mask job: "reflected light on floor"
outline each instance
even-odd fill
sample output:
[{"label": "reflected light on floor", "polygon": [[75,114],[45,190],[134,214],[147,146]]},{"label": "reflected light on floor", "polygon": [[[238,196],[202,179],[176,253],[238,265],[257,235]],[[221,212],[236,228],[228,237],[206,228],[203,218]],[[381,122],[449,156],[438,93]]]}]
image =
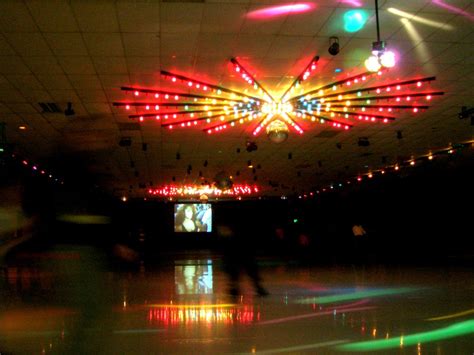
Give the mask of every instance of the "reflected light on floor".
[{"label": "reflected light on floor", "polygon": [[332,303],[365,298],[406,293],[415,291],[415,288],[410,288],[404,287],[402,288],[386,289],[370,290],[358,292],[336,295],[315,297],[307,298],[296,301],[296,303],[303,304],[312,304],[310,303],[323,304]]},{"label": "reflected light on floor", "polygon": [[235,307],[232,305],[171,305],[159,307],[154,307],[148,311],[148,322],[168,325],[191,324],[198,324],[202,323],[213,324],[251,324],[260,321],[260,311],[254,311],[254,306]]},{"label": "reflected light on floor", "polygon": [[454,324],[453,325],[435,330],[426,332],[422,332],[389,339],[385,339],[359,342],[342,345],[337,347],[338,350],[359,352],[366,351],[374,351],[386,349],[397,348],[401,346],[409,346],[451,338],[474,333],[474,319]]}]

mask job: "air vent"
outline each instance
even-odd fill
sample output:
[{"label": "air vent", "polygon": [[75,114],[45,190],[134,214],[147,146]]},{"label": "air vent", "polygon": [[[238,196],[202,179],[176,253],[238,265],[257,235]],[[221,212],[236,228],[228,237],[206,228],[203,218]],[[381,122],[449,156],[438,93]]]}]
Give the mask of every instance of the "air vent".
[{"label": "air vent", "polygon": [[63,111],[61,111],[56,103],[51,103],[39,102],[38,104],[41,108],[42,109],[42,113],[60,113]]},{"label": "air vent", "polygon": [[125,123],[118,123],[118,126],[119,130],[124,131],[126,130],[131,131],[136,131],[140,130],[140,125],[139,123],[127,122]]},{"label": "air vent", "polygon": [[318,134],[313,137],[315,138],[331,138],[335,136],[341,132],[340,130],[325,130],[323,131],[322,131]]}]

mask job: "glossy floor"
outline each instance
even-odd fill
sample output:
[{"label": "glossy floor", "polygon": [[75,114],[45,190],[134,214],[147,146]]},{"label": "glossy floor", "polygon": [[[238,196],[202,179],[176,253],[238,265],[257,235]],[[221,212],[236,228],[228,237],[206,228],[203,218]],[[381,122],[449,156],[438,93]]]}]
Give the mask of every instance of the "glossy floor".
[{"label": "glossy floor", "polygon": [[240,281],[239,296],[229,294],[228,275],[224,272],[218,255],[206,254],[168,258],[152,269],[144,265],[137,271],[119,271],[104,265],[101,254],[89,247],[60,248],[49,251],[21,253],[7,263],[1,278],[0,331],[0,354],[27,354],[239,354],[348,354],[353,353],[398,354],[473,354],[474,347],[474,272],[468,269],[440,267],[420,268],[372,266],[304,266],[272,260],[259,261],[264,287],[271,293],[264,298],[257,295],[247,274]]}]

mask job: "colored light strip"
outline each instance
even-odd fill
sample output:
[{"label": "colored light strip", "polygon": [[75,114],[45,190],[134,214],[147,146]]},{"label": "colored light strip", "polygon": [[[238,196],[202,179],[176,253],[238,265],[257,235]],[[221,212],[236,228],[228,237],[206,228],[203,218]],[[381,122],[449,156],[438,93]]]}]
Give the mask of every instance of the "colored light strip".
[{"label": "colored light strip", "polygon": [[231,58],[231,62],[234,64],[235,70],[235,71],[239,72],[242,77],[251,85],[255,84],[258,88],[259,89],[265,93],[267,97],[266,101],[274,102],[273,98],[268,92],[254,77],[254,76],[249,73],[235,58]]},{"label": "colored light strip", "polygon": [[301,82],[299,81],[305,81],[310,75],[313,71],[317,69],[317,64],[319,60],[319,56],[316,55],[305,68],[297,77],[284,93],[281,97],[280,101],[283,102],[287,101],[287,94]]},{"label": "colored light strip", "polygon": [[250,195],[254,193],[258,193],[260,189],[258,186],[254,185],[253,186],[247,185],[235,185],[231,188],[227,190],[223,190],[213,187],[209,185],[203,186],[184,186],[180,187],[171,185],[170,186],[166,186],[159,188],[151,189],[147,190],[150,195],[155,195],[167,197],[170,196],[199,196],[204,194],[210,196],[233,195]]},{"label": "colored light strip", "polygon": [[[353,112],[349,112],[332,110],[330,111],[333,112],[337,114],[349,115],[352,116],[366,116],[366,114],[364,113]],[[370,117],[379,120],[391,120],[391,121],[395,120],[395,117],[380,115],[378,115],[370,114]]]},{"label": "colored light strip", "polygon": [[[175,99],[176,97],[180,98],[182,97],[202,99],[208,100],[225,101],[229,101],[229,98],[225,98],[213,96],[208,96],[184,93],[168,91],[159,90],[142,88],[126,87],[121,87],[122,91],[130,92],[134,92],[135,96],[139,96],[135,93],[158,95],[160,95],[154,98],[158,99],[159,98],[169,100]],[[123,104],[119,103],[114,103],[114,106],[123,106]],[[141,104],[140,102],[136,104]],[[168,97],[165,96],[168,95]],[[235,101],[237,100],[232,100]]]},{"label": "colored light strip", "polygon": [[[426,78],[416,79],[399,82],[395,82],[388,84],[378,86],[374,86],[366,88],[357,89],[346,91],[342,93],[337,92],[321,96],[326,99],[331,97],[335,97],[341,95],[347,95],[356,94],[364,92],[376,91],[378,90],[380,91],[384,89],[388,92],[392,90],[400,90],[402,86],[406,86],[414,84],[418,87],[421,87],[421,83],[426,82],[430,82],[436,80],[436,77],[428,77]],[[305,100],[310,101],[315,98],[317,99],[316,95]],[[306,94],[305,98],[308,96]]]},{"label": "colored light strip", "polygon": [[289,114],[283,112],[282,114],[281,112],[281,117],[294,129],[297,133],[302,134],[304,133],[303,129],[291,118],[287,115]]},{"label": "colored light strip", "polygon": [[[360,101],[375,100],[373,101],[381,100],[385,100],[401,98],[408,98],[407,102],[408,101],[413,97],[434,96],[439,96],[444,95],[444,92],[439,91],[435,92],[416,93],[408,94],[395,95],[377,96],[372,96],[363,98],[359,97],[347,99],[350,101]],[[324,103],[329,103],[338,102],[341,100],[336,100],[332,99],[330,100],[325,100]]]},{"label": "colored light strip", "polygon": [[302,97],[304,97],[308,95],[312,95],[314,93],[342,85],[352,82],[355,80],[359,80],[360,79],[363,81],[367,80],[368,77],[376,75],[381,75],[377,73],[382,73],[385,71],[373,72],[368,72],[368,71],[361,74],[356,75],[339,81],[333,82],[327,85],[319,87],[310,91],[306,92],[303,94],[293,97],[292,97],[287,101],[292,101],[297,100]]},{"label": "colored light strip", "polygon": [[314,297],[302,299],[295,303],[302,304],[323,304],[339,302],[364,298],[377,297],[389,295],[394,295],[416,291],[418,289],[406,287],[401,288],[385,289],[370,290],[338,295],[324,296]]},{"label": "colored light strip", "polygon": [[262,99],[248,95],[245,94],[241,92],[229,89],[223,87],[200,81],[181,75],[172,73],[167,71],[161,70],[161,75],[168,77],[175,78],[189,83],[190,82],[201,85],[204,87],[211,88],[217,91],[219,91],[237,95],[242,97],[246,97],[250,99],[253,99],[257,101],[259,101]]},{"label": "colored light strip", "polygon": [[333,127],[338,128],[343,128],[347,130],[348,129],[353,127],[353,125],[330,118],[324,116],[316,115],[305,112],[298,111],[305,115],[309,116],[320,121],[318,122],[322,124],[329,122],[333,123]]},{"label": "colored light strip", "polygon": [[253,130],[252,134],[253,136],[257,136],[271,121],[273,117],[273,114],[270,113],[262,119],[258,124],[256,128]]}]

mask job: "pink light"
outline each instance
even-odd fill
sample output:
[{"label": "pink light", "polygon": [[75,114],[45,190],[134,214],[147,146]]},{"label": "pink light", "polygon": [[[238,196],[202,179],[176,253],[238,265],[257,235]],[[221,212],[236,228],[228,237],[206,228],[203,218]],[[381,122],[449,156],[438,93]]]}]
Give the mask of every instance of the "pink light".
[{"label": "pink light", "polygon": [[134,94],[136,95],[134,96],[136,96],[140,95],[139,94],[138,90],[137,92],[136,90]]},{"label": "pink light", "polygon": [[291,4],[278,6],[274,6],[261,9],[249,12],[246,17],[253,19],[266,19],[280,16],[289,14],[306,12],[311,10],[316,6],[312,3],[298,3],[296,4]]},{"label": "pink light", "polygon": [[131,108],[129,107],[131,106],[127,105],[125,106],[126,110],[129,110]]},{"label": "pink light", "polygon": [[474,15],[471,14],[455,6],[448,4],[445,3],[441,0],[432,0],[432,2],[439,6],[444,8],[455,13],[461,14],[462,15],[466,17],[472,21],[474,21]]},{"label": "pink light", "polygon": [[340,2],[350,5],[351,5],[355,7],[361,7],[362,5],[359,1],[355,0],[340,0]]}]

